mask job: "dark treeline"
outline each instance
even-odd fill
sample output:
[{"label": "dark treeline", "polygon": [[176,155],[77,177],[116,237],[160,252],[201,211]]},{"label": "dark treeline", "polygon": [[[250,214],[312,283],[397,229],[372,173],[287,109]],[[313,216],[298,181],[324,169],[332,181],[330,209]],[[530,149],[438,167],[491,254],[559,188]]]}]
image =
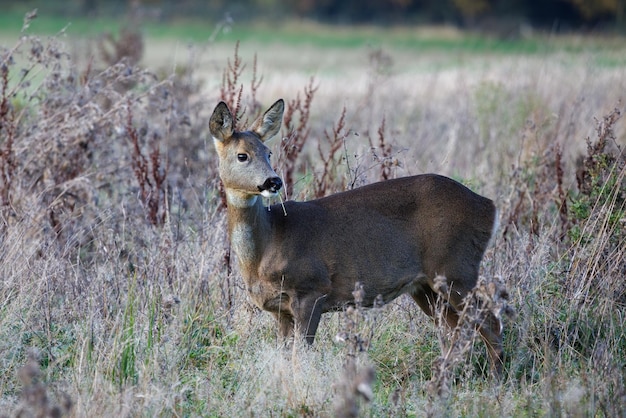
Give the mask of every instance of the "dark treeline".
[{"label": "dark treeline", "polygon": [[485,28],[518,25],[522,24],[553,30],[613,28],[624,28],[624,11],[626,0],[55,0],[44,2],[29,0],[1,0],[6,6],[31,4],[46,12],[68,15],[119,15],[128,11],[131,6],[138,4],[153,17],[163,20],[185,17],[198,17],[217,20],[228,14],[237,20],[248,20],[256,18],[273,19],[283,19],[292,16],[311,19],[326,23],[351,24],[385,24],[446,23],[468,28]]}]

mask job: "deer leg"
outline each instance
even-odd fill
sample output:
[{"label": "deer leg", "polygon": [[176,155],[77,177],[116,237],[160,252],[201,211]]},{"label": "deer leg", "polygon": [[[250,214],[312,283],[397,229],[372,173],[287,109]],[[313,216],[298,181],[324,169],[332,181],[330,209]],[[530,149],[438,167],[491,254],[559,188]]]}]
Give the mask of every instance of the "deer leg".
[{"label": "deer leg", "polygon": [[282,312],[281,313],[273,312],[273,314],[276,319],[278,323],[280,336],[284,339],[287,340],[293,337],[294,331],[294,318],[290,315],[286,313]]},{"label": "deer leg", "polygon": [[492,373],[497,377],[501,377],[504,358],[504,354],[502,338],[502,325],[501,320],[496,317],[491,311],[488,311],[479,327],[479,331],[484,342],[487,348],[488,355],[490,359],[491,369]]},{"label": "deer leg", "polygon": [[[486,346],[492,372],[497,377],[501,376],[503,361],[503,351],[501,321],[491,312],[487,311],[484,315],[483,319],[477,328]],[[445,309],[444,316],[448,325],[452,328],[456,327],[459,319],[458,310],[463,308],[463,298],[469,292],[453,285],[452,290],[447,298],[448,303]],[[434,316],[434,310],[436,298],[440,296],[430,288],[419,291],[412,295],[417,304],[430,316]]]},{"label": "deer leg", "polygon": [[[502,323],[490,310],[479,310],[480,320],[477,328],[486,346],[492,372],[497,378],[501,375],[503,360]],[[463,308],[463,299],[471,290],[458,285],[451,281],[451,291],[448,297],[448,302],[459,311]]]},{"label": "deer leg", "polygon": [[[438,298],[442,297],[428,287],[429,288],[423,288],[412,293],[411,296],[422,310],[430,317],[436,318],[435,309]],[[458,314],[455,308],[451,304],[446,303],[444,315],[447,324],[452,328],[456,327],[458,320]]]},{"label": "deer leg", "polygon": [[304,337],[307,343],[313,344],[315,336],[321,317],[323,310],[323,304],[327,296],[328,295],[308,295],[300,301],[296,310],[296,325],[300,332]]}]

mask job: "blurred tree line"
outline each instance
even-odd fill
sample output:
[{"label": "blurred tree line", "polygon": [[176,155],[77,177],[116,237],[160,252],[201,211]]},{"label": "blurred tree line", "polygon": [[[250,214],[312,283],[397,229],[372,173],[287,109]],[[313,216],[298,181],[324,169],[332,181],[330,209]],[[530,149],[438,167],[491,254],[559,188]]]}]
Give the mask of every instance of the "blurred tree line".
[{"label": "blurred tree line", "polygon": [[228,13],[236,20],[265,19],[283,19],[291,17],[307,18],[327,23],[354,24],[383,24],[444,23],[467,27],[488,29],[492,26],[508,26],[524,24],[551,29],[569,29],[613,27],[624,27],[624,11],[626,0],[49,0],[43,3],[33,0],[0,0],[4,7],[32,5],[45,12],[69,15],[119,15],[125,13],[131,5],[138,5],[160,19],[165,20],[183,17],[200,17],[209,20],[218,20]]}]

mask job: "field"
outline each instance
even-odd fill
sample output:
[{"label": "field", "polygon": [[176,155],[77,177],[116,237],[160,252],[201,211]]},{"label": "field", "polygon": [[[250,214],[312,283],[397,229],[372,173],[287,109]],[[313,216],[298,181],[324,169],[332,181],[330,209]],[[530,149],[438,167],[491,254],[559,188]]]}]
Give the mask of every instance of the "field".
[{"label": "field", "polygon": [[[623,117],[626,86],[626,44],[621,38],[533,35],[507,41],[445,28],[329,28],[307,23],[243,27],[182,25],[172,28],[147,27],[144,36],[105,23],[90,28],[82,21],[60,33],[53,22],[35,20],[20,39],[21,16],[15,28],[0,33],[0,407],[0,416],[243,416],[622,416],[626,400],[626,127]],[[497,202],[500,228],[485,256],[482,272],[486,285],[489,308],[504,316],[506,361],[501,382],[489,376],[484,345],[466,324],[454,333],[439,328],[406,296],[374,310],[358,309],[324,316],[313,348],[296,341],[290,350],[279,340],[273,318],[250,304],[227,242],[225,215],[208,121],[219,99],[239,108],[241,128],[281,96],[288,103],[282,133],[271,142],[276,168],[288,187],[282,198],[303,200],[394,177],[430,172],[451,176]],[[96,35],[112,27],[113,37],[96,39]]]}]

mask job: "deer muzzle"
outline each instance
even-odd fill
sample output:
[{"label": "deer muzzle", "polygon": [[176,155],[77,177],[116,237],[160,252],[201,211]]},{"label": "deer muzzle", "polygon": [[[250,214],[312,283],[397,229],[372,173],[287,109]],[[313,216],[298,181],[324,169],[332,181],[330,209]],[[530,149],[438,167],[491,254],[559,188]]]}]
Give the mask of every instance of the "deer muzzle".
[{"label": "deer muzzle", "polygon": [[282,187],[282,180],[278,177],[271,177],[266,179],[264,183],[260,186],[258,188],[261,194],[265,197],[270,197],[275,196]]}]

